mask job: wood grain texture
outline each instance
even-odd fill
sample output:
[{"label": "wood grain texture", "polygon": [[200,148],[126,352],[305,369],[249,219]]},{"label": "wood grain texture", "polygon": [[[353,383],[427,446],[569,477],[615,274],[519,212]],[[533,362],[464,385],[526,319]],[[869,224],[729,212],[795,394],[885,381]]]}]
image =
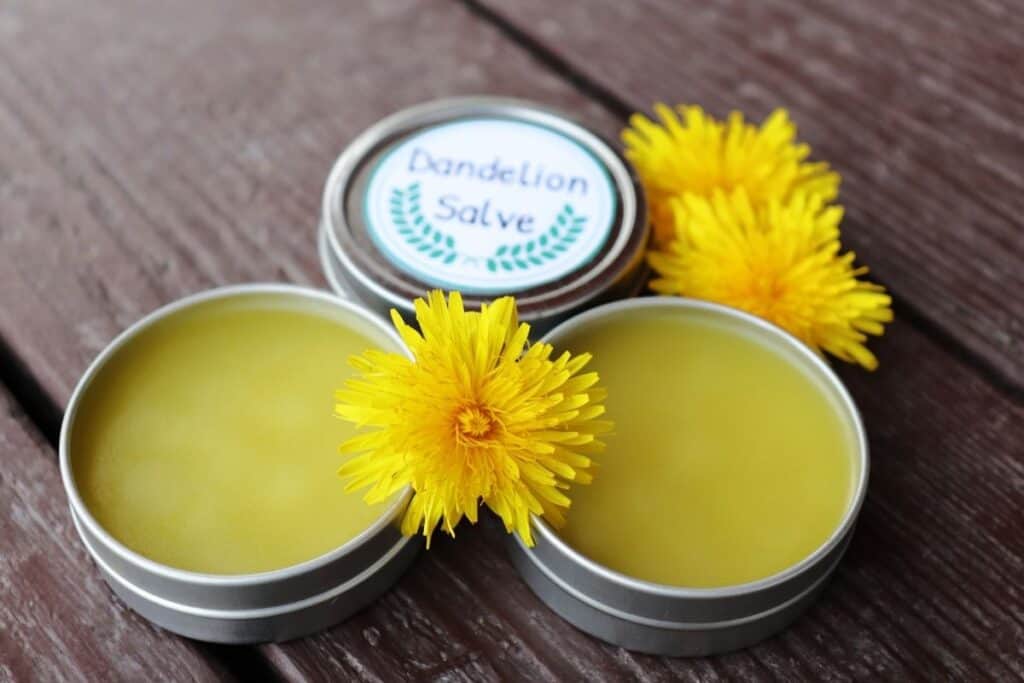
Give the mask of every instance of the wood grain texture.
[{"label": "wood grain texture", "polygon": [[[66,397],[76,376],[114,333],[158,304],[213,285],[247,281],[283,280],[324,285],[314,244],[321,192],[330,166],[350,139],[386,113],[432,98],[486,92],[528,97],[566,107],[610,134],[618,128],[613,119],[460,6],[443,0],[391,0],[340,7],[334,2],[224,2],[209,10],[206,3],[106,2],[87,9],[67,0],[0,5],[0,193],[0,275],[6,304],[0,308],[0,330],[54,398]],[[38,339],[61,341],[40,347]]]},{"label": "wood grain texture", "polygon": [[903,679],[1007,680],[1024,677],[1024,594],[1018,582],[1024,570],[1024,450],[1021,445],[1024,411],[909,325],[898,322],[881,346],[897,360],[872,375],[852,368],[842,374],[867,420],[873,454],[871,487],[851,548],[823,597],[790,630],[749,650],[715,658],[688,660],[639,655],[601,644],[551,615],[519,580],[504,556],[501,527],[490,517],[478,527],[461,527],[454,542],[443,537],[382,601],[321,637],[279,645],[273,657],[288,656],[301,676],[321,680],[342,674],[362,680],[450,678],[492,680],[526,677],[532,680],[727,680],[736,678],[796,680]]},{"label": "wood grain texture", "polygon": [[655,101],[698,103],[720,116],[736,108],[758,121],[776,107],[787,106],[818,158],[827,160],[844,175],[840,198],[847,209],[843,240],[904,303],[1018,389],[1024,388],[1024,261],[1024,126],[1024,44],[1019,7],[1014,2],[923,2],[897,0],[803,2],[727,0],[713,3],[670,0],[567,2],[479,0],[497,17],[528,36],[621,113],[649,110]]},{"label": "wood grain texture", "polygon": [[[85,9],[69,0],[47,0],[0,7],[0,336],[53,402],[62,405],[87,362],[122,328],[156,306],[198,289],[231,282],[277,280],[322,284],[313,239],[323,180],[336,154],[360,130],[390,111],[431,97],[484,91],[528,97],[568,108],[608,135],[618,131],[619,120],[470,10],[441,0],[365,4],[252,2],[142,4],[116,0]],[[504,556],[501,534],[492,519],[437,542],[386,597],[341,626],[315,637],[233,654],[264,658],[281,678],[292,680],[668,680],[937,678],[1000,679],[1024,676],[1024,601],[1018,581],[1024,570],[1022,407],[917,328],[901,320],[877,346],[883,365],[879,372],[842,371],[869,424],[874,460],[870,494],[852,547],[827,593],[792,630],[745,652],[710,659],[678,660],[637,655],[596,642],[554,616],[522,585]],[[877,261],[883,236],[851,205],[856,245],[898,293],[916,288],[920,269],[947,268],[929,252],[887,256],[888,272]],[[56,477],[53,454],[5,468],[3,477]],[[107,598],[94,612],[137,621],[131,631],[155,632]],[[914,222],[902,232],[927,241],[941,225]],[[824,152],[847,174],[847,204],[856,182],[837,154]],[[113,654],[96,650],[89,665],[99,672]],[[161,633],[157,642],[187,650],[186,641]],[[830,124],[804,131],[818,147]],[[630,50],[646,49],[649,31],[627,41]],[[867,147],[854,154],[858,164],[878,163]],[[980,242],[960,252],[987,254],[992,244]],[[991,253],[997,268],[1015,242]],[[923,308],[942,319],[946,299]],[[932,291],[949,295],[948,285],[937,281]],[[564,6],[548,7],[556,23]]]},{"label": "wood grain texture", "polygon": [[158,680],[173,672],[178,680],[208,681],[227,680],[228,673],[206,657],[203,647],[179,638],[171,638],[115,600],[78,541],[69,516],[54,452],[14,404],[5,390],[0,390],[0,554],[0,681],[47,681]]}]

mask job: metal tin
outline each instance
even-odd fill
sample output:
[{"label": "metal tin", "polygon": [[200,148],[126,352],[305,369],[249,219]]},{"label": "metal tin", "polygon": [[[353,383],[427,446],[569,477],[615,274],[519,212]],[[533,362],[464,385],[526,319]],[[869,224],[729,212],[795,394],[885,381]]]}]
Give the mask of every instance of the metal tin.
[{"label": "metal tin", "polygon": [[354,327],[390,339],[396,352],[408,353],[397,334],[376,316],[358,306],[327,293],[289,285],[259,284],[224,287],[192,295],[156,310],[125,330],[93,361],[71,396],[62,427],[59,446],[60,467],[73,521],[84,544],[111,588],[133,609],[164,628],[189,637],[212,642],[245,643],[288,640],[330,627],[366,605],[390,587],[411,563],[422,544],[420,538],[402,536],[397,525],[411,493],[407,491],[368,528],[342,546],[311,560],[278,570],[245,575],[215,575],[182,570],[157,563],[129,549],[104,530],[85,505],[74,478],[71,437],[78,408],[87,399],[92,381],[110,359],[146,328],[176,312],[218,298],[274,295],[286,296],[346,317]]},{"label": "metal tin", "polygon": [[676,656],[698,656],[716,654],[745,647],[775,634],[796,619],[822,589],[848,545],[866,491],[869,465],[867,442],[858,411],[842,383],[824,361],[794,337],[766,321],[734,309],[707,302],[667,297],[652,297],[618,302],[595,308],[558,326],[542,339],[556,346],[569,332],[590,321],[634,309],[677,310],[681,313],[695,311],[718,317],[783,349],[823,382],[845,416],[855,439],[856,478],[851,502],[841,522],[827,541],[802,561],[777,574],[755,582],[712,589],[696,589],[661,585],[635,579],[594,562],[567,545],[541,518],[533,518],[535,547],[527,548],[518,537],[509,537],[511,559],[529,586],[554,611],[580,629],[609,642],[635,651]]},{"label": "metal tin", "polygon": [[[325,274],[336,291],[351,293],[372,309],[385,314],[392,307],[411,313],[413,300],[432,288],[459,289],[470,308],[502,294],[515,294],[521,319],[540,331],[591,305],[633,294],[643,285],[644,273],[643,252],[649,233],[646,206],[640,186],[622,157],[596,134],[552,109],[521,100],[487,97],[466,97],[431,102],[395,113],[375,124],[355,139],[337,160],[325,185],[319,241]],[[536,127],[560,136],[585,152],[607,178],[615,211],[610,215],[608,235],[589,256],[545,283],[506,286],[499,284],[484,291],[448,278],[443,260],[434,261],[425,274],[400,261],[372,231],[367,206],[373,177],[402,144],[449,125],[495,122]],[[484,257],[451,253],[454,268],[461,262],[484,261]],[[466,229],[456,224],[451,234],[463,240]],[[498,153],[473,147],[482,160]],[[533,202],[539,212],[542,201]],[[518,204],[531,207],[528,200]]]}]

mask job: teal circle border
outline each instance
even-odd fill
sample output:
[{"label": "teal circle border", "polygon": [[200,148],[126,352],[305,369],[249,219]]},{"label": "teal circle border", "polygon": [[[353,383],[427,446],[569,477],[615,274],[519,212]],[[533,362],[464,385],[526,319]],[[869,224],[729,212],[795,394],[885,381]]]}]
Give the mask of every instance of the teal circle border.
[{"label": "teal circle border", "polygon": [[376,162],[369,176],[362,198],[362,213],[366,230],[375,246],[396,267],[428,285],[473,295],[513,294],[544,285],[561,278],[569,273],[548,278],[530,285],[511,288],[498,285],[471,287],[441,278],[405,264],[384,242],[370,217],[368,195],[381,168],[390,158],[409,142],[426,133],[475,122],[497,122],[512,123],[546,131],[567,140],[586,154],[600,170],[611,199],[610,216],[605,235],[570,273],[591,264],[612,235],[615,217],[619,210],[619,199],[615,184],[605,163],[589,148],[571,136],[550,126],[512,117],[492,116],[470,116],[450,122],[428,126],[402,139]]}]

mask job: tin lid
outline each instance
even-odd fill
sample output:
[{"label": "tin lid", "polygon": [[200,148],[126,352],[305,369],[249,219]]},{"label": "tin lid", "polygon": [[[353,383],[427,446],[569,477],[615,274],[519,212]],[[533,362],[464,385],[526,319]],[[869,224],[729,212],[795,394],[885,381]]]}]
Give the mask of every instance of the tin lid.
[{"label": "tin lid", "polygon": [[648,232],[646,209],[639,186],[622,157],[597,135],[555,111],[527,102],[502,98],[476,97],[435,101],[392,114],[363,133],[339,156],[324,189],[321,243],[325,272],[335,289],[353,291],[373,309],[411,309],[411,301],[433,288],[460,290],[470,307],[503,294],[515,294],[523,321],[552,323],[588,304],[626,294],[637,282]]}]

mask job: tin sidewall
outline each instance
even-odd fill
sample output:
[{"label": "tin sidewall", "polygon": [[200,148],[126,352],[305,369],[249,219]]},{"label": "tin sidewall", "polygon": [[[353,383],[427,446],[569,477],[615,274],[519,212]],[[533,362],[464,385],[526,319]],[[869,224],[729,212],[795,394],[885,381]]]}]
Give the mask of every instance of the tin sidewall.
[{"label": "tin sidewall", "polygon": [[[403,537],[397,528],[411,492],[405,491],[370,527],[335,550],[303,563],[270,572],[240,575],[221,575],[197,573],[166,566],[134,552],[112,537],[90,513],[79,493],[72,469],[72,432],[79,405],[87,398],[91,383],[107,362],[139,333],[160,320],[189,307],[217,299],[252,296],[294,297],[297,302],[325,307],[349,320],[353,326],[390,341],[395,351],[408,354],[398,335],[377,316],[361,307],[323,291],[283,284],[250,284],[225,287],[195,294],[167,305],[147,315],[119,335],[92,362],[71,396],[62,426],[59,445],[60,468],[73,519],[81,539],[116,592],[134,596],[125,601],[160,624],[185,635],[220,642],[246,642],[247,634],[259,634],[258,640],[271,640],[286,636],[288,630],[280,613],[270,617],[251,617],[253,610],[287,613],[289,604],[303,603],[301,624],[321,624],[330,618],[346,616],[350,602],[346,593],[335,596],[331,610],[315,606],[315,598],[355,580],[386,557],[396,557],[394,566],[384,567],[382,577],[395,576],[396,567],[404,569],[422,544],[416,539]],[[375,590],[383,590],[380,578],[369,577],[353,595],[352,606]],[[197,609],[207,611],[203,628],[194,627]],[[239,614],[250,614],[240,620],[244,628],[232,626]]]},{"label": "tin sidewall", "polygon": [[[710,654],[755,642],[789,623],[829,576],[845,550],[866,492],[869,470],[867,442],[859,413],[844,386],[828,365],[801,342],[774,325],[739,310],[707,302],[673,297],[651,297],[615,302],[590,310],[559,325],[541,340],[556,346],[566,334],[589,322],[637,309],[666,309],[698,311],[722,317],[785,346],[828,387],[852,429],[856,442],[857,477],[846,514],[829,538],[804,560],[778,574],[751,583],[710,589],[691,589],[645,582],[614,571],[587,558],[569,546],[540,518],[533,517],[535,546],[529,549],[519,538],[510,539],[510,554],[529,584],[554,609],[578,627],[624,647],[667,654]],[[695,637],[693,632],[706,630],[711,635]]]},{"label": "tin sidewall", "polygon": [[[341,154],[329,174],[323,193],[320,241],[331,255],[321,257],[326,276],[338,292],[352,291],[373,310],[384,311],[394,308],[409,312],[413,310],[410,297],[392,290],[377,277],[359,267],[346,251],[354,248],[350,234],[352,227],[347,216],[346,197],[364,159],[384,144],[406,132],[463,116],[505,116],[551,127],[572,138],[598,158],[611,178],[621,206],[620,224],[607,255],[583,271],[590,278],[599,270],[603,273],[588,285],[561,288],[572,294],[516,292],[522,320],[531,324],[536,331],[545,331],[585,308],[628,295],[644,265],[643,255],[649,235],[646,201],[641,187],[630,167],[610,143],[563,112],[528,101],[494,97],[460,97],[428,102],[390,115],[364,131]],[[472,295],[466,300],[487,299],[480,295]],[[434,288],[424,284],[423,293]]]}]

